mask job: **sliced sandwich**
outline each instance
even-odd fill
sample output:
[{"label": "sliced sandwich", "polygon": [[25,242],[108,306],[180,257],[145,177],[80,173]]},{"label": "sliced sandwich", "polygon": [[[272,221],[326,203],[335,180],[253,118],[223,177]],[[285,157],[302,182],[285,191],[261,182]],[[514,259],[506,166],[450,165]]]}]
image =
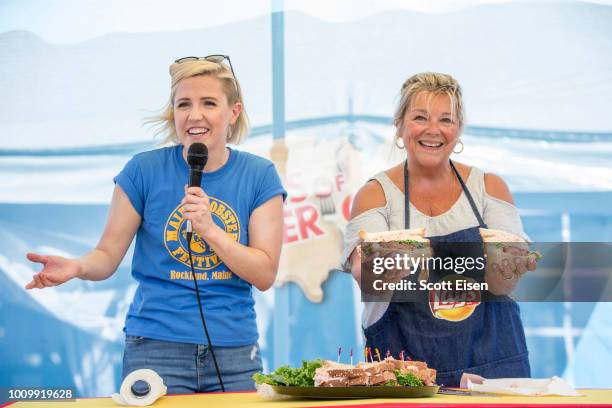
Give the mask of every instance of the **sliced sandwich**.
[{"label": "sliced sandwich", "polygon": [[398,230],[369,233],[363,230],[359,231],[358,236],[362,240],[361,247],[363,261],[373,256],[378,256],[382,257],[397,253],[402,254],[406,253],[410,256],[431,256],[430,242],[425,236],[425,228],[417,228],[419,229]]},{"label": "sliced sandwich", "polygon": [[480,228],[480,233],[484,243],[485,252],[488,264],[496,263],[500,265],[503,260],[508,260],[512,266],[518,256],[523,258],[527,261],[532,260],[539,261],[542,257],[538,252],[530,250],[529,243],[523,238],[517,235],[500,230]]},{"label": "sliced sandwich", "polygon": [[388,357],[383,361],[393,364],[395,370],[398,370],[401,374],[410,373],[414,374],[418,378],[422,381],[424,385],[435,385],[437,372],[434,368],[429,368],[425,362],[408,360],[409,361],[395,359],[392,357]]},{"label": "sliced sandwich", "polygon": [[324,387],[370,386],[380,386],[393,384],[398,386],[398,378],[396,374],[401,376],[402,374],[411,373],[425,385],[435,385],[436,377],[436,369],[428,368],[426,363],[417,361],[408,361],[396,360],[391,357],[381,361],[367,362],[361,362],[355,366],[344,364],[339,364],[330,360],[323,362],[321,367],[316,369],[314,380],[315,386]]},{"label": "sliced sandwich", "polygon": [[320,387],[344,387],[349,386],[368,385],[368,375],[363,369],[347,364],[341,364],[328,360],[323,362],[322,366],[315,370],[314,385]]}]

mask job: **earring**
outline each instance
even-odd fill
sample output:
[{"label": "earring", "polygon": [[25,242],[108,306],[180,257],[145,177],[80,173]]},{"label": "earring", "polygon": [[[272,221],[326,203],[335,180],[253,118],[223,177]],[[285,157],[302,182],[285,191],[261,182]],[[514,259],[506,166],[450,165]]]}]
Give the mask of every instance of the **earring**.
[{"label": "earring", "polygon": [[453,153],[458,154],[460,154],[464,149],[464,145],[462,141],[460,140],[458,140],[457,144],[460,144],[461,146],[459,151],[455,151],[453,148]]},{"label": "earring", "polygon": [[[405,148],[405,145],[402,138],[400,137],[396,137],[395,140],[395,146],[399,149],[401,150]],[[400,146],[399,142],[400,140],[402,141],[401,146]]]}]

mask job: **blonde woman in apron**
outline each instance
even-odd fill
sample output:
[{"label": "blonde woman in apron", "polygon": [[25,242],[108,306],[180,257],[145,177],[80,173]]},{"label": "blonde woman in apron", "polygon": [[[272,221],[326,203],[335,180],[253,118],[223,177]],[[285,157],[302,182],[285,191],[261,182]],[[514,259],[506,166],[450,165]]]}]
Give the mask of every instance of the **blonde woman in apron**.
[{"label": "blonde woman in apron", "polygon": [[[372,177],[355,196],[350,222],[347,227],[343,260],[344,269],[351,272],[359,285],[361,277],[361,257],[357,248],[359,230],[374,232],[424,227],[433,246],[451,243],[482,243],[479,228],[495,228],[525,237],[520,219],[508,188],[502,179],[473,167],[450,160],[451,152],[460,153],[464,148],[460,139],[464,115],[461,88],[455,79],[446,74],[422,73],[411,77],[402,85],[400,102],[395,114],[394,123],[397,129],[396,146],[406,151],[406,161]],[[441,313],[433,309],[428,302],[365,302],[362,323],[367,346],[398,358],[400,354],[411,359],[425,361],[438,371],[437,382],[448,386],[458,386],[462,373],[467,372],[489,378],[530,376],[528,353],[518,305],[508,298],[499,302],[483,302],[467,307],[458,302],[454,311]],[[510,292],[522,274],[535,268],[535,264],[519,263],[492,264],[493,272],[487,279],[491,291],[502,295]]]}]

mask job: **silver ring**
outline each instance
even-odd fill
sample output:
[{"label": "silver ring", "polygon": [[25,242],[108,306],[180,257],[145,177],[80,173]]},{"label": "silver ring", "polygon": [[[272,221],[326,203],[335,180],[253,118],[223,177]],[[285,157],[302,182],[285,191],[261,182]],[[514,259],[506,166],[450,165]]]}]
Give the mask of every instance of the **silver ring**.
[{"label": "silver ring", "polygon": [[516,274],[514,273],[512,273],[510,277],[507,277],[502,274],[503,279],[508,280],[512,280],[516,278]]}]

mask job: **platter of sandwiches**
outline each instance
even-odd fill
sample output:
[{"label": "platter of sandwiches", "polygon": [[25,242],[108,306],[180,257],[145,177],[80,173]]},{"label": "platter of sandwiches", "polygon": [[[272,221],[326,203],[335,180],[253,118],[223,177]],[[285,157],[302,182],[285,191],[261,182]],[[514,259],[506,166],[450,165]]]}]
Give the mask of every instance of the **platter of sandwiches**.
[{"label": "platter of sandwiches", "polygon": [[[356,365],[337,363],[329,360],[309,362],[303,362],[303,369],[285,369],[289,370],[307,370],[302,373],[288,371],[280,370],[281,376],[277,376],[273,373],[266,376],[260,375],[254,380],[259,384],[264,383],[269,384],[276,393],[295,397],[318,398],[410,398],[434,396],[440,387],[435,384],[436,378],[436,370],[428,367],[426,363],[418,361],[404,361],[389,357],[381,361],[361,362]],[[312,374],[312,379],[299,380],[300,373],[307,378]]]}]

